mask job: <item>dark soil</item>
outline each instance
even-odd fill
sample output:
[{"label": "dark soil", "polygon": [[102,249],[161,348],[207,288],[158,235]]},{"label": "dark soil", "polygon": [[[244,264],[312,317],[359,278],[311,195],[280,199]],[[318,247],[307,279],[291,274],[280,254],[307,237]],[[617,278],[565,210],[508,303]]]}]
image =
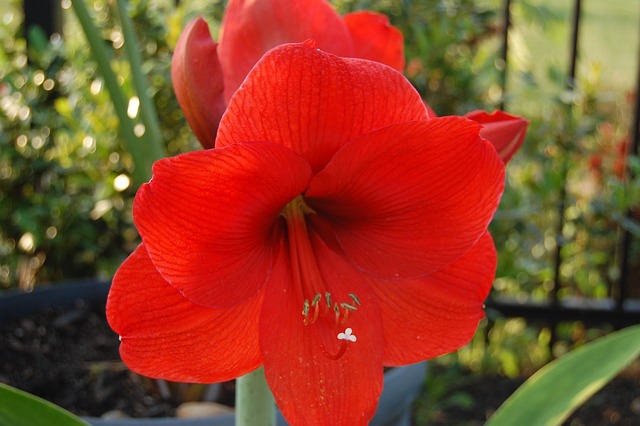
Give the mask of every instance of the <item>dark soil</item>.
[{"label": "dark soil", "polygon": [[[79,302],[73,309],[49,310],[37,315],[0,324],[0,345],[2,356],[0,367],[0,381],[41,397],[82,416],[99,417],[108,412],[119,412],[131,417],[172,417],[178,404],[193,397],[194,390],[202,393],[203,387],[179,385],[151,380],[130,372],[120,360],[118,352],[119,341],[117,336],[109,327],[104,316],[104,305],[89,305]],[[228,403],[233,401],[233,390],[229,384],[218,391],[217,400]]]},{"label": "dark soil", "polygon": [[[2,357],[0,365],[0,381],[47,399],[81,416],[99,417],[106,413],[116,411],[131,417],[160,417],[173,416],[179,403],[196,398],[195,394],[213,390],[200,387],[180,385],[154,381],[130,372],[118,358],[118,337],[109,329],[104,316],[104,305],[88,305],[80,302],[72,309],[47,311],[29,318],[0,323],[0,346]],[[436,406],[430,408],[429,420],[431,425],[481,425],[490,415],[523,381],[498,376],[490,377],[468,375],[449,387],[446,401],[435,402]],[[565,424],[572,426],[589,426],[610,425],[631,426],[640,425],[640,371],[629,369],[600,391]],[[228,404],[233,404],[233,383],[228,383],[216,389],[215,395],[207,397]],[[432,374],[438,374],[437,369],[432,369]]]}]

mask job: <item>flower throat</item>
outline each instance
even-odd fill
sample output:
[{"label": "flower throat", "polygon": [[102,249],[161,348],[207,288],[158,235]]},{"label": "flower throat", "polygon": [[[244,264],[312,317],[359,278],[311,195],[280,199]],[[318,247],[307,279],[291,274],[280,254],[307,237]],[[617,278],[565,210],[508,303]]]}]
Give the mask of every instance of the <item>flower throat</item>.
[{"label": "flower throat", "polygon": [[[289,248],[293,282],[301,293],[303,301],[302,308],[302,321],[305,326],[313,325],[321,321],[326,321],[336,330],[345,327],[351,313],[357,311],[361,303],[357,295],[353,293],[348,293],[348,300],[336,301],[331,292],[327,290],[321,275],[313,248],[310,240],[306,222],[306,214],[316,214],[304,201],[301,195],[299,196],[285,206],[283,212],[287,225]],[[346,351],[348,342],[356,342],[356,336],[352,334],[352,328],[348,328],[336,335],[339,342],[339,347],[336,354],[328,352],[321,342],[322,352],[330,359],[339,359]]]}]

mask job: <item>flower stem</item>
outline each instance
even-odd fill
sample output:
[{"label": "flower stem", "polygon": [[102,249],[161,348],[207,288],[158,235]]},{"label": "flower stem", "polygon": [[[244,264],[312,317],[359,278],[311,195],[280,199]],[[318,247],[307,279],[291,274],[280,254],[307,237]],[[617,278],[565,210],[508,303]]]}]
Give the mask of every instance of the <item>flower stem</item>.
[{"label": "flower stem", "polygon": [[253,426],[258,425],[271,426],[275,426],[276,420],[275,402],[271,392],[266,382],[263,366],[262,367],[237,379],[236,384],[236,426]]}]

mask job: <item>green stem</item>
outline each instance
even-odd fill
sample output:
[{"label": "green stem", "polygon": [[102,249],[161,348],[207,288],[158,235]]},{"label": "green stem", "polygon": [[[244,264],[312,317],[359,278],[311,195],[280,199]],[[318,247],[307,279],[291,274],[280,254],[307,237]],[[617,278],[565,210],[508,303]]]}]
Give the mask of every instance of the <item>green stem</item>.
[{"label": "green stem", "polygon": [[260,368],[237,379],[236,384],[236,426],[275,426],[276,420],[275,402],[271,392],[266,382],[263,366]]},{"label": "green stem", "polygon": [[125,52],[130,64],[132,78],[134,87],[140,102],[140,112],[141,118],[145,126],[145,141],[149,146],[151,155],[154,161],[166,157],[166,151],[162,143],[162,137],[157,112],[148,91],[148,83],[142,71],[143,68],[139,45],[134,29],[132,21],[127,12],[126,0],[117,0],[117,7],[123,31]]},{"label": "green stem", "polygon": [[93,22],[83,0],[73,0],[71,4],[86,37],[100,73],[104,81],[105,86],[110,95],[115,112],[119,120],[119,133],[134,161],[133,179],[136,186],[150,179],[151,175],[151,167],[155,159],[149,151],[149,146],[141,142],[135,134],[133,121],[129,117],[127,113],[127,100],[125,94],[117,82],[117,78],[110,65],[110,55],[100,34]]}]

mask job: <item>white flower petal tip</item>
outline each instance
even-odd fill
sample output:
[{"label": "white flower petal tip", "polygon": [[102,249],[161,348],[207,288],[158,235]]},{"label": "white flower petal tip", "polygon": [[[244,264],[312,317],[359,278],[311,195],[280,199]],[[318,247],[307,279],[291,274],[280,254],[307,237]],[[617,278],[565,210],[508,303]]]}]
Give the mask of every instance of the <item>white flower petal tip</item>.
[{"label": "white flower petal tip", "polygon": [[337,335],[338,340],[344,340],[354,342],[356,342],[357,338],[353,333],[352,335],[353,330],[350,328],[346,328],[345,332],[343,334],[342,332]]}]

